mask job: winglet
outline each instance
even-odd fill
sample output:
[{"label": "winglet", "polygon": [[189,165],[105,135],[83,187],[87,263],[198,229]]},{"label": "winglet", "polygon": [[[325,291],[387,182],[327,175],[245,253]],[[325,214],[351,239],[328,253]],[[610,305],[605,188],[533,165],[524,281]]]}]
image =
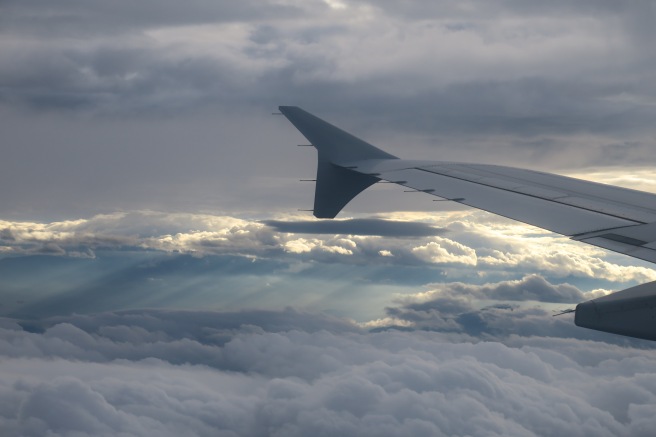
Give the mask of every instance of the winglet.
[{"label": "winglet", "polygon": [[315,192],[314,209],[314,216],[318,218],[334,218],[349,201],[366,188],[379,181],[375,176],[363,174],[349,169],[344,166],[348,162],[371,159],[398,159],[398,158],[338,128],[295,106],[280,106],[279,110],[310,142],[318,151],[318,162]]},{"label": "winglet", "polygon": [[292,106],[280,106],[279,111],[318,149],[320,157],[335,164],[368,159],[398,159],[398,158],[322,120],[298,107]]}]

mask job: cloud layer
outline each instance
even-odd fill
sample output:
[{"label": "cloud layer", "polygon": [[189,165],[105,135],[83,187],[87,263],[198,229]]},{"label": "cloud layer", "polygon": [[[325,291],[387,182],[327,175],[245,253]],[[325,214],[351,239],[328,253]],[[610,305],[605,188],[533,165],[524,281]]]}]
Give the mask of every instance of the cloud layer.
[{"label": "cloud layer", "polygon": [[2,359],[0,425],[6,435],[153,435],[248,435],[507,435],[649,435],[653,421],[650,411],[656,399],[652,374],[656,373],[652,351],[583,340],[533,337],[515,338],[508,342],[463,342],[454,334],[390,331],[370,333],[334,319],[287,310],[283,313],[133,312],[53,320],[44,332],[27,332],[6,319],[0,333]]},{"label": "cloud layer", "polygon": [[96,215],[92,218],[44,223],[0,221],[0,250],[6,255],[62,255],[93,258],[98,250],[133,250],[185,254],[201,257],[212,255],[230,255],[265,259],[273,257],[290,262],[307,261],[367,264],[439,266],[443,268],[477,268],[479,273],[516,269],[524,272],[532,270],[559,277],[573,276],[595,278],[618,282],[655,280],[656,272],[646,267],[626,265],[629,259],[583,244],[572,243],[566,238],[479,212],[465,212],[434,214],[399,214],[381,218],[360,218],[330,221],[287,219],[266,219],[261,221],[228,216],[140,211]]},{"label": "cloud layer", "polygon": [[[258,93],[262,101],[274,102],[286,96],[301,97],[301,91],[309,92],[300,104],[321,97],[330,108],[344,98],[372,110],[379,101],[407,105],[419,103],[434,114],[452,106],[446,115],[476,119],[476,129],[500,128],[534,130],[533,123],[560,129],[602,129],[599,118],[627,107],[621,101],[646,99],[653,104],[654,88],[647,83],[654,53],[650,43],[655,33],[648,24],[654,13],[647,0],[610,7],[598,2],[586,2],[579,8],[557,3],[544,7],[534,2],[523,6],[514,1],[474,2],[467,8],[450,1],[430,6],[420,1],[405,2],[402,7],[389,3],[362,1],[326,2],[216,2],[196,1],[184,7],[170,3],[159,4],[155,15],[149,7],[120,2],[109,7],[98,2],[68,2],[61,4],[55,21],[45,5],[10,2],[6,6],[5,32],[10,38],[4,42],[6,56],[19,53],[18,63],[3,62],[1,72],[5,83],[4,100],[39,107],[102,107],[121,111],[131,107],[172,108],[219,101],[235,103]],[[428,128],[427,119],[413,117],[400,122]],[[510,128],[509,119],[520,121],[522,126]],[[489,120],[495,114],[507,120]],[[32,65],[31,75],[22,74]]]},{"label": "cloud layer", "polygon": [[[484,213],[465,211],[436,214],[408,213],[339,220],[331,222],[302,220],[295,216],[259,219],[221,215],[131,211],[49,223],[0,221],[0,285],[2,292],[0,315],[34,318],[148,307],[156,308],[281,309],[291,304],[300,309],[327,312],[365,322],[389,316],[401,327],[411,320],[398,314],[385,316],[385,309],[401,296],[423,299],[466,299],[471,309],[534,300],[552,305],[577,303],[606,293],[656,279],[656,274],[648,263],[635,260]],[[440,319],[440,314],[428,312],[418,319]],[[430,232],[431,236],[407,237]],[[495,315],[499,308],[486,312]],[[264,223],[274,223],[278,230]]]}]

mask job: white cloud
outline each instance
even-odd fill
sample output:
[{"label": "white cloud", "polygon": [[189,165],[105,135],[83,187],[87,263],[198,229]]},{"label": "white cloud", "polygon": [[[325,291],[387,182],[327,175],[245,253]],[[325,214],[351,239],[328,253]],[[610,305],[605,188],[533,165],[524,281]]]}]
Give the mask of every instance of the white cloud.
[{"label": "white cloud", "polygon": [[637,166],[629,168],[631,169],[614,167],[591,168],[584,171],[572,172],[568,173],[568,176],[599,182],[607,184],[620,186],[631,189],[654,193],[656,192],[656,180],[654,177],[654,172],[653,167],[646,167],[644,168]]},{"label": "white cloud", "polygon": [[528,226],[480,212],[463,212],[435,214],[409,213],[387,215],[388,219],[413,221],[449,230],[445,235],[414,238],[395,238],[393,233],[386,237],[361,235],[319,234],[295,234],[291,232],[278,232],[259,221],[228,216],[141,211],[99,215],[89,218],[46,223],[0,221],[0,241],[3,253],[17,255],[34,253],[78,257],[93,257],[98,250],[134,249],[186,254],[197,256],[225,255],[285,259],[290,263],[305,260],[369,264],[420,265],[457,269],[463,274],[475,266],[477,274],[537,273],[553,277],[597,278],[613,282],[649,281],[656,280],[656,272],[645,263],[618,255]]},{"label": "white cloud", "polygon": [[310,243],[309,245],[306,239],[301,238],[296,240],[292,240],[285,243],[285,249],[292,253],[303,253],[310,252],[314,246]]},{"label": "white cloud", "polygon": [[430,242],[425,245],[414,247],[411,252],[415,254],[421,259],[431,263],[441,264],[458,263],[475,266],[477,263],[477,257],[474,249],[445,238],[439,238],[439,240]]}]

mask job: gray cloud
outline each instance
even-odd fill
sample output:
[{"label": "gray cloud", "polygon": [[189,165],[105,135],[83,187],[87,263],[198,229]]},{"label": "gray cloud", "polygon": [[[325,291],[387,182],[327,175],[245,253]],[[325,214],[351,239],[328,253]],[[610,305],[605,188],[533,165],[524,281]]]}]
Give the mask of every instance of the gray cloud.
[{"label": "gray cloud", "polygon": [[[1,27],[0,94],[4,140],[0,172],[13,189],[0,193],[0,213],[41,219],[73,210],[86,214],[138,208],[239,211],[247,204],[256,209],[294,210],[310,203],[311,194],[294,182],[314,169],[312,159],[293,154],[282,146],[300,141],[299,136],[284,120],[273,121],[266,117],[278,104],[297,104],[403,157],[493,162],[558,171],[594,165],[631,165],[653,163],[655,95],[653,72],[653,12],[646,0],[617,5],[601,2],[543,4],[511,1],[474,2],[465,10],[458,3],[391,2],[345,2],[346,10],[321,2],[211,2],[200,0],[182,6],[170,2],[141,4],[64,1],[55,10],[40,2],[5,2]],[[435,206],[391,197],[384,202],[387,209],[430,209]],[[360,211],[376,212],[381,202],[365,201],[349,206]]]},{"label": "gray cloud", "polygon": [[[359,2],[347,2],[353,14],[379,18],[379,24],[352,22],[320,2],[300,7],[245,2],[237,4],[199,1],[192,5],[163,4],[155,8],[127,3],[108,7],[99,3],[69,2],[57,15],[63,24],[47,26],[34,17],[52,18],[45,7],[11,3],[7,31],[11,36],[16,29],[73,29],[86,36],[103,27],[114,32],[87,44],[60,44],[48,50],[27,44],[18,64],[8,62],[3,76],[7,98],[32,101],[33,108],[50,105],[66,107],[83,103],[118,111],[186,108],[209,102],[232,105],[258,98],[263,105],[274,106],[291,97],[302,105],[321,100],[325,113],[359,114],[360,118],[386,116],[385,126],[435,133],[454,130],[460,133],[475,131],[529,134],[615,130],[628,122],[615,116],[631,109],[634,117],[649,108],[612,102],[613,97],[653,95],[653,87],[625,76],[626,69],[644,64],[644,52],[631,54],[623,67],[602,62],[614,48],[593,41],[601,28],[616,35],[621,46],[650,48],[651,27],[642,25],[650,17],[648,2],[637,2],[620,7],[591,1],[575,7],[563,4],[545,6],[529,2],[478,2],[466,11],[452,3],[405,2],[402,6],[376,2],[367,12],[356,8]],[[174,31],[176,26],[217,25],[233,23],[236,29],[213,28],[225,37],[217,40],[220,49],[209,53],[196,41]],[[470,48],[476,55],[452,59],[453,53],[434,43],[437,37]],[[344,42],[354,38],[364,38],[354,49],[369,52],[358,66],[342,61],[350,56]],[[593,49],[580,52],[600,67],[589,78],[586,65],[568,50],[554,50],[558,46],[565,49],[570,42],[576,52],[587,44]],[[397,34],[404,31],[416,48],[406,49],[410,59],[395,51],[402,48]],[[174,29],[168,36],[142,37],[150,30]],[[514,16],[516,21],[490,21],[491,16]],[[564,23],[585,21],[587,27],[574,29]],[[127,37],[120,30],[127,23],[136,31]],[[173,53],[167,46],[172,40],[181,42]],[[381,54],[398,62],[391,64],[380,59]],[[487,74],[481,74],[480,66],[489,66]],[[536,58],[534,50],[542,50],[542,59]],[[423,75],[424,70],[434,70],[437,74]],[[497,56],[498,64],[484,59]],[[513,50],[525,56],[513,56]]]},{"label": "gray cloud", "polygon": [[[153,430],[162,435],[308,435],[503,435],[649,435],[652,417],[647,413],[656,398],[650,375],[655,373],[653,351],[595,341],[544,337],[512,338],[506,343],[480,341],[464,342],[455,334],[393,331],[366,333],[337,320],[287,310],[278,316],[271,313],[215,313],[138,311],[56,320],[44,332],[27,332],[5,318],[0,331],[3,371],[0,377],[0,425],[6,435],[116,435],[152,435]],[[267,322],[277,318],[283,325]]]},{"label": "gray cloud", "polygon": [[[597,297],[597,293],[585,293],[568,284],[552,284],[536,274],[519,280],[479,285],[456,283],[435,284],[434,290],[399,300],[396,305],[385,308],[388,318],[368,323],[376,330],[385,330],[394,327],[402,329],[421,330],[463,334],[471,338],[482,338],[487,340],[505,342],[514,337],[525,337],[574,338],[601,341],[622,345],[651,348],[652,343],[575,327],[572,315],[554,316],[556,308],[563,309],[573,308],[577,303]],[[561,303],[561,306],[548,305],[544,306],[535,302],[548,303]],[[521,302],[532,301],[527,305]]]},{"label": "gray cloud", "polygon": [[344,220],[327,220],[295,221],[265,220],[261,222],[280,232],[308,234],[335,234],[381,236],[390,237],[420,237],[433,236],[443,234],[446,230],[437,228],[425,223],[393,221],[394,220],[372,219],[348,219]]},{"label": "gray cloud", "polygon": [[74,0],[67,0],[59,2],[55,12],[47,1],[34,1],[27,4],[11,0],[3,3],[4,14],[3,19],[5,27],[21,34],[32,34],[48,37],[86,38],[90,35],[112,35],[118,32],[138,32],[145,29],[165,27],[254,20],[265,18],[269,20],[284,17],[293,17],[301,11],[295,7],[272,2],[242,1],[237,4],[227,1],[194,0],[184,5],[170,1],[157,2],[153,1],[145,1],[137,4],[126,1],[119,1],[108,4],[98,1],[87,2]]},{"label": "gray cloud", "polygon": [[436,292],[436,296],[447,296],[486,299],[517,301],[529,300],[558,303],[579,303],[586,295],[575,287],[568,284],[552,285],[543,278],[537,275],[529,275],[517,281],[504,281],[499,283],[480,286],[470,284],[458,283],[450,284],[448,288]]}]

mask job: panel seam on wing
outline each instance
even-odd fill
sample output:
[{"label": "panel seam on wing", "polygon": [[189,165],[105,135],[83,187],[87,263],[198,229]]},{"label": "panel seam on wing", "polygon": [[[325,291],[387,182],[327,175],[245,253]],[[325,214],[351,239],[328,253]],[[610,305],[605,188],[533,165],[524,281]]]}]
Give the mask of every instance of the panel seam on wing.
[{"label": "panel seam on wing", "polygon": [[[510,189],[502,188],[492,185],[466,179],[452,175],[440,173],[422,168],[418,167],[411,168],[413,169],[454,179],[456,179],[474,184],[480,185],[499,190],[542,200],[582,210],[584,210],[619,219],[633,222],[638,225],[642,224],[646,224],[649,222],[638,221],[638,220],[592,209],[557,201],[553,199],[546,198],[535,195],[528,194]],[[603,231],[605,229],[601,229],[595,232]]]}]

